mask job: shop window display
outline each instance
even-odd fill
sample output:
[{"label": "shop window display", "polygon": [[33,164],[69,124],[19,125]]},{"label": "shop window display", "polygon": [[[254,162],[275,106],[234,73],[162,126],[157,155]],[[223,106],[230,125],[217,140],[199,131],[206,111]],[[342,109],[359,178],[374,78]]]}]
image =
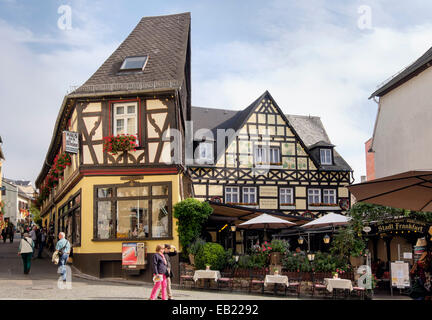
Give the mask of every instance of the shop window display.
[{"label": "shop window display", "polygon": [[81,242],[81,195],[79,191],[72,199],[68,201],[59,209],[58,214],[58,232],[62,231],[73,246],[80,246]]},{"label": "shop window display", "polygon": [[170,224],[171,212],[171,204],[170,200],[171,192],[171,186],[169,183],[143,184],[135,183],[131,186],[125,185],[115,185],[95,187],[96,206],[95,215],[96,225],[94,237],[101,240],[118,239],[138,239],[165,238],[171,236]]}]

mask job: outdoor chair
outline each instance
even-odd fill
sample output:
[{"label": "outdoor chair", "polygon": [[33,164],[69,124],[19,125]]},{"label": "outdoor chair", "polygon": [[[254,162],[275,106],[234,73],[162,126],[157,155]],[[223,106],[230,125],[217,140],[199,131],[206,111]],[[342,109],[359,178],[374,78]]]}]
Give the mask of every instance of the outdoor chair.
[{"label": "outdoor chair", "polygon": [[325,296],[328,293],[324,278],[318,275],[314,275],[313,281],[312,284],[312,295],[313,297],[316,293],[323,292],[324,292]]},{"label": "outdoor chair", "polygon": [[[190,282],[192,283],[194,288],[196,287],[196,284],[193,278],[193,276],[190,271],[186,270],[185,274],[181,275],[180,276],[180,285],[184,288],[185,288],[185,284],[186,282]],[[192,289],[192,284],[191,287]]]},{"label": "outdoor chair", "polygon": [[234,269],[227,269],[223,271],[221,271],[221,278],[218,279],[217,284],[219,290],[220,290],[222,285],[226,285],[230,290],[231,291],[233,290],[234,274]]},{"label": "outdoor chair", "polygon": [[361,300],[364,300],[365,296],[366,289],[361,287],[356,286],[354,287],[353,288],[353,293],[360,297]]},{"label": "outdoor chair", "polygon": [[260,286],[261,289],[261,293],[264,293],[264,281],[266,273],[265,269],[254,269],[250,270],[250,277],[249,288],[249,292],[250,294],[254,286]]},{"label": "outdoor chair", "polygon": [[[298,295],[296,296],[300,296],[300,294],[302,278],[301,274],[297,273],[294,277],[293,275],[296,273],[282,272],[282,275],[286,275],[288,278],[289,286],[287,287],[285,287],[285,294],[286,296],[288,291],[293,292],[294,292]],[[290,276],[291,274],[291,278]]]}]

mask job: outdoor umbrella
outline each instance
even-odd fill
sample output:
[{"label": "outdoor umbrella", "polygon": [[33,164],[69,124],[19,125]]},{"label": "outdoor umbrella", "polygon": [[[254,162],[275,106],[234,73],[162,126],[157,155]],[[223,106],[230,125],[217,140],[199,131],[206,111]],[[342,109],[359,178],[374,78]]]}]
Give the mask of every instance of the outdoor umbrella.
[{"label": "outdoor umbrella", "polygon": [[432,211],[432,170],[425,170],[421,171],[410,171],[358,184],[354,184],[348,187],[351,192],[356,198],[358,202],[364,202],[397,208],[406,209],[416,211]]},{"label": "outdoor umbrella", "polygon": [[263,214],[261,215],[241,224],[238,226],[239,228],[252,229],[264,229],[264,239],[268,238],[267,237],[266,232],[267,229],[279,229],[289,227],[297,224],[266,214]]},{"label": "outdoor umbrella", "polygon": [[251,229],[278,229],[288,227],[296,224],[270,215],[266,214],[263,214],[239,225],[240,228]]},{"label": "outdoor umbrella", "polygon": [[333,213],[329,213],[308,223],[301,226],[303,228],[311,228],[327,226],[333,226],[344,225],[348,224],[348,223],[351,218],[338,214]]}]

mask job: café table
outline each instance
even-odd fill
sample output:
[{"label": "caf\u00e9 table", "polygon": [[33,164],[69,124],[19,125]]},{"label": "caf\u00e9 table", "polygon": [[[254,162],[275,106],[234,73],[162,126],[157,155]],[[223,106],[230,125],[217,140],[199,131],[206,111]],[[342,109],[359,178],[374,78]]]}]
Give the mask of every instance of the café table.
[{"label": "caf\u00e9 table", "polygon": [[288,277],[284,275],[266,275],[264,281],[264,285],[266,288],[268,284],[274,284],[274,293],[276,296],[277,290],[278,283],[286,286],[287,288],[289,285]]},{"label": "caf\u00e9 table", "polygon": [[193,279],[195,282],[200,279],[207,279],[207,281],[205,283],[205,288],[208,288],[209,282],[212,278],[216,283],[220,277],[221,279],[221,276],[220,271],[216,270],[196,270],[194,274]]},{"label": "caf\u00e9 table", "polygon": [[324,279],[325,281],[326,287],[329,292],[333,292],[335,288],[336,289],[348,290],[352,291],[353,290],[352,281],[348,279],[330,278],[326,278]]}]

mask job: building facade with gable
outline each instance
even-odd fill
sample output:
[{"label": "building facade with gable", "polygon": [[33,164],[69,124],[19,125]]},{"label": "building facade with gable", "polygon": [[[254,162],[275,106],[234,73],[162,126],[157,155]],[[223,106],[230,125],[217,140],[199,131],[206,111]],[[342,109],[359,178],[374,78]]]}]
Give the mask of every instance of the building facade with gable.
[{"label": "building facade with gable", "polygon": [[[180,247],[172,205],[186,198],[194,197],[211,203],[215,210],[211,218],[225,222],[224,212],[231,216],[228,220],[234,225],[247,218],[237,219],[239,214],[247,213],[250,217],[266,212],[299,222],[305,222],[330,211],[346,212],[350,204],[350,196],[346,187],[352,179],[352,170],[336,151],[330,141],[319,118],[285,115],[267,91],[247,108],[239,111],[191,107],[190,40],[190,13],[143,18],[127,38],[84,84],[65,96],[58,115],[50,145],[36,184],[40,192],[41,215],[45,226],[53,225],[56,234],[62,230],[73,245],[72,263],[83,272],[100,277],[108,277],[133,275],[151,283],[153,267],[148,263],[133,270],[125,268],[125,257],[122,252],[135,244],[146,244],[145,260],[151,261],[156,245],[166,243]],[[108,138],[129,134],[135,136],[136,148],[115,154],[103,148]],[[217,129],[231,129],[238,134],[221,139],[228,147],[217,148]],[[67,153],[66,132],[77,135],[78,149]],[[213,241],[223,242],[212,225],[207,230]],[[173,269],[179,270],[179,255],[172,259]],[[179,282],[179,272],[174,272],[174,282]],[[263,136],[263,129],[268,129],[269,135]],[[188,130],[191,122],[194,129]]]}]

